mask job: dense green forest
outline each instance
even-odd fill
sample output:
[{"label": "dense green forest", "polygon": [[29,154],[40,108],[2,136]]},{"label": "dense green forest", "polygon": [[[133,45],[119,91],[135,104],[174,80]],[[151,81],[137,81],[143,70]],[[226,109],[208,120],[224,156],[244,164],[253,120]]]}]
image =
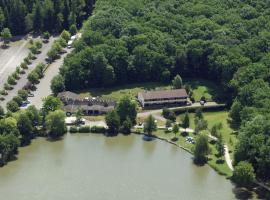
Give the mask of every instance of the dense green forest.
[{"label": "dense green forest", "polygon": [[36,32],[44,31],[55,32],[59,32],[64,29],[68,30],[71,25],[81,26],[84,19],[88,18],[92,11],[95,0],[0,0],[0,31],[5,27],[9,28],[14,35],[23,34],[33,30]]},{"label": "dense green forest", "polygon": [[270,99],[270,68],[270,2],[263,0],[169,0],[98,0],[93,15],[85,24],[82,39],[77,42],[75,51],[66,58],[61,71],[67,89],[76,89],[92,87],[101,87],[135,82],[154,81],[170,81],[175,74],[179,74],[183,77],[190,77],[210,79],[222,85],[224,92],[224,100],[233,105],[230,112],[231,125],[237,132],[239,140],[235,155],[235,165],[243,160],[250,162],[254,169],[258,179],[270,179]]}]

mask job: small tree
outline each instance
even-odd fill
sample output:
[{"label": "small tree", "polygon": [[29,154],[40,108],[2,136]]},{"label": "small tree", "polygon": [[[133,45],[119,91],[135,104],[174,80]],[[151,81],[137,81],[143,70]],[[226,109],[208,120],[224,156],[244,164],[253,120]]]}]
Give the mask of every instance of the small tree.
[{"label": "small tree", "polygon": [[65,40],[66,40],[67,43],[70,38],[71,37],[69,32],[65,30],[64,29],[60,36],[62,38]]},{"label": "small tree", "polygon": [[167,119],[166,122],[166,127],[171,127],[173,122],[171,120]]},{"label": "small tree", "polygon": [[32,71],[27,77],[28,81],[32,83],[32,84],[36,84],[39,83],[39,76],[36,71]]},{"label": "small tree", "polygon": [[182,79],[180,76],[181,75],[176,75],[172,82],[173,87],[176,89],[181,89],[183,84]]},{"label": "small tree", "polygon": [[119,116],[116,111],[112,111],[108,113],[107,114],[105,118],[106,123],[108,127],[108,130],[109,134],[117,134],[119,132],[120,124],[120,120]]},{"label": "small tree", "polygon": [[225,152],[224,145],[224,143],[222,135],[221,134],[218,138],[216,145],[216,148],[218,152],[218,157],[224,156]]},{"label": "small tree", "polygon": [[58,94],[60,92],[64,91],[65,87],[64,80],[63,76],[59,75],[57,75],[52,79],[51,84],[51,89],[54,94]]},{"label": "small tree", "polygon": [[7,110],[11,112],[17,112],[19,110],[19,106],[18,103],[13,100],[12,100],[8,102],[6,106],[7,106]]},{"label": "small tree", "polygon": [[182,127],[186,129],[187,128],[190,126],[190,121],[188,112],[186,112],[183,119],[182,123]]},{"label": "small tree", "polygon": [[195,133],[198,133],[196,134],[200,133],[200,131],[206,130],[208,126],[208,122],[206,120],[202,119],[197,119],[197,121],[195,117]]},{"label": "small tree", "polygon": [[204,164],[207,160],[207,155],[209,154],[210,150],[209,144],[208,141],[208,136],[204,135],[199,135],[197,138],[195,145],[194,152],[194,162],[198,164]]},{"label": "small tree", "polygon": [[152,135],[153,132],[157,130],[157,126],[155,122],[155,119],[151,114],[146,120],[144,124],[144,132],[148,134],[148,135]]},{"label": "small tree", "polygon": [[199,108],[195,110],[195,118],[199,119],[203,119],[203,115],[202,110],[203,109]]},{"label": "small tree", "polygon": [[78,126],[81,122],[82,118],[82,110],[80,109],[78,109],[75,114],[76,118],[76,123]]},{"label": "small tree", "polygon": [[236,166],[233,173],[233,177],[232,178],[235,183],[240,186],[247,186],[247,187],[252,185],[253,181],[255,180],[255,176],[253,167],[249,162],[245,161],[240,161]]},{"label": "small tree", "polygon": [[63,106],[63,104],[59,98],[51,96],[46,97],[43,101],[43,108],[45,112],[46,113],[47,113],[57,110],[61,109]]},{"label": "small tree", "polygon": [[176,136],[179,131],[179,126],[176,124],[175,123],[172,130],[175,135],[175,138]]},{"label": "small tree", "polygon": [[72,24],[70,27],[69,31],[71,35],[76,35],[77,31],[77,28],[75,24]]},{"label": "small tree", "polygon": [[123,123],[128,117],[131,121],[133,126],[134,125],[136,124],[137,112],[137,105],[135,101],[133,100],[128,96],[124,96],[120,101],[116,109],[117,112],[120,118],[120,122]]},{"label": "small tree", "polygon": [[12,37],[12,35],[9,29],[10,28],[4,28],[2,32],[1,31],[1,36],[3,39],[5,45],[7,45],[10,41]]},{"label": "small tree", "polygon": [[50,33],[47,31],[45,32],[44,32],[42,36],[44,40],[45,38],[46,42],[50,37]]},{"label": "small tree", "polygon": [[58,138],[64,135],[66,131],[65,118],[65,114],[64,112],[60,110],[55,110],[57,111],[50,112],[46,117],[46,128],[48,132],[48,135],[52,138]]},{"label": "small tree", "polygon": [[121,128],[121,132],[124,134],[130,134],[131,133],[132,123],[130,119],[128,117],[122,124]]},{"label": "small tree", "polygon": [[18,91],[18,96],[19,96],[24,100],[26,100],[28,96],[28,94],[27,90],[24,90],[22,89]]},{"label": "small tree", "polygon": [[13,101],[15,101],[20,107],[22,105],[23,101],[23,99],[19,96],[15,96],[14,98],[13,96]]},{"label": "small tree", "polygon": [[17,126],[20,133],[22,137],[22,145],[29,144],[30,141],[32,136],[33,128],[32,124],[26,112],[22,112],[18,115],[17,120]]}]

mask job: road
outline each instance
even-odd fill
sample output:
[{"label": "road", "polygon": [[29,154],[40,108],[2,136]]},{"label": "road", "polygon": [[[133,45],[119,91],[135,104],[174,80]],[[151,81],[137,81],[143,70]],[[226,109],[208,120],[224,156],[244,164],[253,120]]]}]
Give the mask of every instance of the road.
[{"label": "road", "polygon": [[27,66],[30,67],[26,70],[25,71],[26,73],[20,76],[22,77],[18,80],[16,85],[15,85],[13,90],[8,91],[8,95],[6,97],[5,95],[5,100],[0,102],[0,107],[1,105],[4,109],[6,107],[6,103],[11,100],[12,100],[13,97],[17,95],[18,90],[22,89],[27,83],[28,82],[27,77],[30,72],[35,68],[37,64],[41,63],[45,63],[45,59],[47,58],[47,53],[50,49],[53,43],[53,42],[56,38],[51,37],[48,43],[44,44],[41,50],[41,53],[37,55],[37,59],[34,60],[31,65]]},{"label": "road", "polygon": [[10,43],[9,47],[5,49],[1,48],[0,49],[0,86],[4,86],[3,85],[7,80],[8,76],[15,71],[16,67],[20,65],[24,58],[28,55],[29,51],[27,47],[28,39],[24,39],[19,41]]},{"label": "road", "polygon": [[45,73],[44,77],[40,80],[40,83],[36,85],[36,91],[32,92],[34,95],[34,97],[29,97],[28,100],[30,101],[30,105],[35,105],[39,110],[42,106],[42,100],[46,97],[52,94],[51,88],[50,87],[50,83],[54,76],[58,74],[59,73],[59,69],[63,63],[64,59],[65,58],[67,54],[71,52],[71,49],[66,49],[67,53],[63,54],[60,59],[55,60],[48,68]]},{"label": "road", "polygon": [[233,171],[234,169],[232,163],[232,161],[230,157],[228,146],[226,144],[224,145],[225,155],[224,153],[225,160],[229,168]]}]

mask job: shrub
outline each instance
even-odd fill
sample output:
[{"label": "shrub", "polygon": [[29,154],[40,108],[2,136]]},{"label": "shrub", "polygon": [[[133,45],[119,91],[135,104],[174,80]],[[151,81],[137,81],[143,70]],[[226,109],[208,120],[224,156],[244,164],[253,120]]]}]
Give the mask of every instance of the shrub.
[{"label": "shrub", "polygon": [[7,105],[7,110],[11,112],[17,112],[19,109],[19,105],[17,104],[18,103],[13,100],[12,100],[8,102]]},{"label": "shrub", "polygon": [[35,46],[38,48],[36,49],[41,49],[42,47],[42,42],[38,41],[36,41]]},{"label": "shrub", "polygon": [[12,90],[13,88],[7,83],[4,84],[4,89],[7,90]]},{"label": "shrub", "polygon": [[79,128],[79,133],[90,133],[90,127],[88,126],[83,126]]},{"label": "shrub", "polygon": [[23,69],[28,69],[28,67],[26,63],[24,62],[22,63],[21,63],[20,67]]},{"label": "shrub", "polygon": [[72,126],[71,128],[70,126],[69,132],[72,133],[77,133],[78,132],[78,128],[74,126]]},{"label": "shrub", "polygon": [[105,133],[106,132],[106,128],[101,126],[93,126],[92,128],[91,126],[90,132],[93,133]]},{"label": "shrub", "polygon": [[25,90],[22,89],[18,91],[18,96],[19,96],[24,100],[26,100],[28,96],[28,92],[29,91]]},{"label": "shrub", "polygon": [[19,96],[15,96],[14,98],[13,96],[13,101],[14,101],[19,105],[17,106],[21,106],[23,101],[23,98]]},{"label": "shrub", "polygon": [[31,64],[30,60],[27,56],[25,59],[24,57],[24,61],[27,65]]}]

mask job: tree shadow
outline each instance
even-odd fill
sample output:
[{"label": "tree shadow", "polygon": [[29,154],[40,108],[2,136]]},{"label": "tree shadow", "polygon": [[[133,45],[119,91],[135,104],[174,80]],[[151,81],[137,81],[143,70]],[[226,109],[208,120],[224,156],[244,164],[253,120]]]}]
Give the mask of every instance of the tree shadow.
[{"label": "tree shadow", "polygon": [[252,199],[253,196],[252,191],[249,190],[249,189],[241,187],[235,187],[233,190],[233,192],[236,198],[241,200],[245,200]]}]

